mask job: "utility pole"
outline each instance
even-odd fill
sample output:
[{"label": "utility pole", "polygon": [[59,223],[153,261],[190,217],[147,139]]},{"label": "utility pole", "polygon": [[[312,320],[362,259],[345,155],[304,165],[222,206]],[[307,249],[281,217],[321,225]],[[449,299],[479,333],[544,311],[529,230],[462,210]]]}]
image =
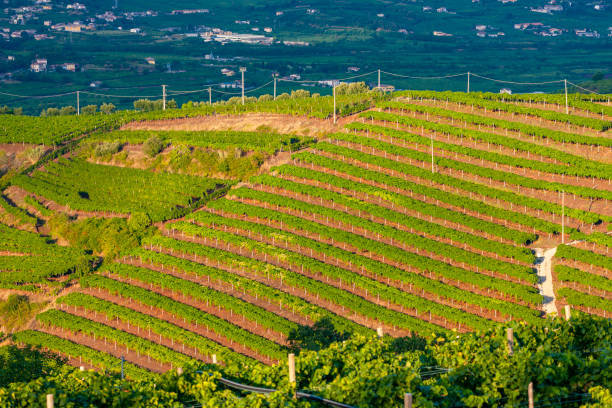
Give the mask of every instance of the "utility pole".
[{"label": "utility pole", "polygon": [[277,94],[277,73],[275,73],[273,74],[274,80],[274,100],[276,100]]},{"label": "utility pole", "polygon": [[166,109],[166,85],[162,85],[162,89],[163,107],[164,112]]},{"label": "utility pole", "polygon": [[566,114],[569,114],[568,97],[567,83],[567,79],[564,79],[565,91],[565,100],[566,110]]},{"label": "utility pole", "polygon": [[378,69],[378,88],[380,91],[381,87],[381,71],[382,70]]},{"label": "utility pole", "polygon": [[77,101],[77,115],[80,115],[80,91],[76,91]]},{"label": "utility pole", "polygon": [[242,105],[246,104],[245,103],[245,81],[244,74],[246,70],[246,67],[240,67],[240,71],[242,76]]},{"label": "utility pole", "polygon": [[209,98],[209,105],[212,105],[212,88],[210,87],[208,88]]},{"label": "utility pole", "polygon": [[470,73],[468,70],[467,75],[467,93],[470,93]]},{"label": "utility pole", "polygon": [[336,86],[334,83],[333,88],[333,122],[335,125],[337,120],[336,113]]}]

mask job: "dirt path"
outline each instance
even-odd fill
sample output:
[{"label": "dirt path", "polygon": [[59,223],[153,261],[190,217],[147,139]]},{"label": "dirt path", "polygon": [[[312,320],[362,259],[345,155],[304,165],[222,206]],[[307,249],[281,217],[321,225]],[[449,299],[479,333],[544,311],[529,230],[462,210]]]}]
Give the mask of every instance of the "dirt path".
[{"label": "dirt path", "polygon": [[322,119],[271,113],[248,113],[237,115],[216,115],[200,117],[135,122],[123,126],[120,130],[140,130],[163,131],[173,130],[192,131],[213,131],[224,130],[247,131],[256,131],[263,126],[268,127],[270,131],[285,134],[298,134],[311,136],[319,134],[325,134],[341,130],[345,123],[352,121],[353,117],[340,118],[335,125],[331,119]]},{"label": "dirt path", "polygon": [[536,263],[537,274],[539,279],[538,287],[543,297],[543,310],[548,315],[553,314],[557,314],[556,300],[554,291],[552,275],[552,259],[557,251],[557,247],[547,249],[537,248],[535,249],[537,258]]}]

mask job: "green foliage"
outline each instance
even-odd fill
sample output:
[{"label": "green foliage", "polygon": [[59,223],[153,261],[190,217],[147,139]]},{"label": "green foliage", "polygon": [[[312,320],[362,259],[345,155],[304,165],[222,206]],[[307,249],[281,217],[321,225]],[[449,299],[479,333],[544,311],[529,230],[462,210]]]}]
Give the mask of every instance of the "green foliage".
[{"label": "green foliage", "polygon": [[590,395],[591,393],[592,401],[586,404],[580,406],[580,408],[606,408],[612,406],[612,393],[610,389],[604,387],[598,386],[590,389],[589,390]]},{"label": "green foliage", "polygon": [[87,105],[81,108],[81,113],[87,115],[92,115],[96,113],[98,109],[97,105]]},{"label": "green foliage", "polygon": [[76,114],[76,108],[75,108],[72,106],[65,106],[60,109],[60,114],[61,116],[72,115]]},{"label": "green foliage", "polygon": [[49,222],[52,233],[69,241],[71,245],[112,259],[124,250],[136,247],[140,244],[140,240],[148,233],[145,228],[150,224],[150,219],[145,213],[139,213],[132,222],[122,218],[99,218],[95,217],[74,221],[62,214],[56,214]]},{"label": "green foliage", "polygon": [[41,116],[59,116],[60,114],[60,109],[56,108],[48,108],[45,110],[44,108],[40,115]]},{"label": "green foliage", "polygon": [[173,174],[136,169],[94,164],[80,159],[62,159],[55,162],[48,163],[44,170],[37,170],[31,176],[17,175],[12,182],[33,193],[78,210],[104,212],[111,211],[116,213],[129,214],[133,212],[145,212],[156,222],[165,219],[179,217],[219,194],[227,188],[226,183],[217,180],[179,174]]},{"label": "green foliage", "polygon": [[149,138],[143,143],[143,149],[144,153],[150,157],[154,157],[155,156],[162,151],[165,146],[165,144],[162,139],[155,135],[154,135]]},{"label": "green foliage", "polygon": [[336,95],[352,95],[363,94],[369,92],[370,88],[363,82],[355,82],[353,83],[342,83],[336,87]]},{"label": "green foliage", "polygon": [[[514,407],[527,405],[527,384],[533,382],[535,405],[601,408],[609,406],[612,377],[612,358],[609,352],[612,340],[612,323],[606,319],[580,315],[567,322],[560,319],[547,319],[542,327],[511,323],[514,333],[514,354],[508,355],[505,324],[486,331],[459,335],[435,336],[409,341],[358,335],[346,341],[333,343],[327,348],[317,351],[302,351],[296,359],[297,389],[329,399],[359,407],[402,407],[404,393],[412,392],[414,406],[432,408],[471,407]],[[189,401],[212,407],[313,407],[303,398],[294,399],[292,386],[288,382],[286,362],[271,367],[231,363],[223,367],[185,365],[185,372],[181,377],[172,371],[162,375],[141,374],[134,366],[126,363],[126,370],[132,381],[121,381],[114,375],[105,376],[94,372],[80,372],[68,367],[55,370],[42,380],[9,384],[0,389],[0,401],[8,407],[33,406],[44,402],[45,393],[51,392],[56,395],[56,403],[75,402],[108,405],[139,406],[144,397],[148,406],[175,406],[175,401]],[[107,367],[118,360],[67,341],[41,333],[28,331],[15,336],[20,343],[40,344],[44,341],[53,350],[63,347],[74,356],[84,353],[86,360]],[[133,344],[130,336],[77,318],[59,319],[66,314],[56,313],[59,323],[78,331],[80,323],[86,332],[99,329],[100,336],[119,334],[119,341],[130,341],[134,348],[145,345]],[[247,384],[278,389],[274,394],[262,395],[230,391],[217,381],[221,376]],[[122,404],[118,405],[117,388],[121,389]],[[148,350],[158,349],[151,344]]]},{"label": "green foliage", "polygon": [[71,274],[82,275],[90,271],[94,263],[94,259],[76,248],[58,246],[48,239],[41,237],[36,234],[11,228],[0,223],[0,232],[3,238],[0,242],[0,251],[5,251],[14,255],[0,256],[0,269],[2,273],[0,277],[0,286],[10,288],[33,290],[36,287],[31,284],[56,284],[52,281],[48,281],[48,278]]},{"label": "green foliage", "polygon": [[10,294],[6,301],[0,302],[0,320],[5,328],[7,330],[11,330],[22,325],[28,321],[43,305],[42,303],[36,304],[30,303],[29,299],[26,295]]},{"label": "green foliage", "polygon": [[[39,349],[28,346],[22,348],[11,345],[0,347],[0,378],[0,387],[5,387],[12,383],[29,382],[39,378],[53,375],[59,370],[61,370],[64,360],[60,358],[55,354],[51,352],[44,352]],[[2,395],[0,392],[0,401],[2,401]]]},{"label": "green foliage", "polygon": [[19,107],[12,108],[5,105],[3,106],[0,106],[0,115],[11,115],[9,114],[18,115],[22,115],[23,113],[23,108]]},{"label": "green foliage", "polygon": [[[144,112],[159,111],[163,110],[163,99],[155,100],[143,99],[139,99],[134,102],[134,108],[135,110]],[[178,106],[176,101],[172,99],[166,101],[166,109],[176,109]]]},{"label": "green foliage", "polygon": [[104,114],[112,114],[116,109],[115,105],[111,103],[103,103],[100,107],[100,112]]},{"label": "green foliage", "polygon": [[132,213],[128,219],[127,223],[131,230],[136,231],[140,231],[145,229],[151,225],[152,221],[149,215],[145,213],[141,212]]},{"label": "green foliage", "polygon": [[96,144],[93,151],[94,156],[99,157],[107,157],[116,153],[121,149],[121,143],[117,142],[101,142]]},{"label": "green foliage", "polygon": [[302,325],[290,332],[287,339],[291,350],[298,353],[302,350],[308,350],[317,351],[329,347],[332,343],[346,340],[350,337],[350,333],[337,331],[332,322],[329,318],[325,317],[315,322],[312,326]]}]

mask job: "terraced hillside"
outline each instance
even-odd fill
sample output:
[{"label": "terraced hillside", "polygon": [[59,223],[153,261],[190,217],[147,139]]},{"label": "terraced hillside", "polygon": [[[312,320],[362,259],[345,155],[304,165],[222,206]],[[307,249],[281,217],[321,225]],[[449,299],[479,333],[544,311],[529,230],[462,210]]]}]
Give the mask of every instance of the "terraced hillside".
[{"label": "terraced hillside", "polygon": [[[59,353],[69,354],[71,363],[110,368],[122,355],[130,363],[128,375],[138,376],[143,368],[158,373],[179,366],[213,361],[250,366],[280,362],[289,351],[291,334],[298,328],[328,317],[338,330],[354,333],[381,331],[395,337],[484,330],[500,322],[520,320],[537,326],[547,314],[570,304],[574,313],[586,312],[607,317],[611,311],[612,150],[611,115],[606,104],[575,103],[569,115],[559,108],[557,95],[544,102],[541,95],[504,100],[494,96],[453,93],[400,92],[372,103],[371,108],[347,119],[346,124],[297,151],[277,157],[269,170],[263,165],[257,175],[209,201],[182,200],[208,188],[210,180],[184,174],[176,184],[169,173],[156,172],[146,184],[120,178],[120,188],[89,176],[88,199],[79,194],[82,182],[57,169],[67,165],[76,170],[108,168],[107,174],[138,171],[65,158],[14,182],[43,202],[51,201],[88,211],[115,211],[126,215],[150,209],[157,231],[143,237],[139,247],[127,249],[96,272],[81,278],[78,290],[55,300],[56,307],[39,315],[33,328],[15,337],[20,343],[39,344]],[[112,141],[112,135],[132,138],[130,143],[141,143],[155,132],[139,130],[139,134],[112,133],[96,139]],[[163,136],[170,143],[180,137],[198,142],[198,132],[175,134],[165,129]],[[171,212],[177,206],[196,210]],[[103,195],[93,194],[100,182]]]}]

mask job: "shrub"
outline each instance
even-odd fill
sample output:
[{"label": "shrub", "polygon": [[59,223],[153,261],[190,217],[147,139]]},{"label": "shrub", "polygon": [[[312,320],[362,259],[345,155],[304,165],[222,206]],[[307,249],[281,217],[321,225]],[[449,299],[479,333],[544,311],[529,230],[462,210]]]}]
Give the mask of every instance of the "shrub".
[{"label": "shrub", "polygon": [[306,98],[310,97],[310,92],[306,90],[304,90],[298,89],[300,90],[295,90],[291,92],[291,98],[295,99],[300,98]]},{"label": "shrub", "polygon": [[88,106],[84,106],[81,110],[82,113],[88,115],[92,115],[96,113],[97,111],[97,106],[95,105],[86,105]]},{"label": "shrub", "polygon": [[159,137],[154,135],[149,138],[145,141],[143,145],[143,149],[144,153],[148,155],[149,157],[153,157],[160,153],[164,147],[164,141]]},{"label": "shrub", "polygon": [[110,103],[105,103],[100,106],[100,112],[106,114],[110,114],[114,112],[116,108],[114,104]]},{"label": "shrub", "polygon": [[120,142],[101,142],[95,146],[94,151],[94,156],[100,157],[115,154],[120,150],[121,144]]},{"label": "shrub", "polygon": [[77,114],[76,113],[76,109],[72,106],[65,106],[60,109],[60,115],[64,116]]},{"label": "shrub", "polygon": [[59,116],[60,114],[60,110],[56,108],[48,108],[45,110],[44,108],[42,112],[41,111],[41,116]]}]

